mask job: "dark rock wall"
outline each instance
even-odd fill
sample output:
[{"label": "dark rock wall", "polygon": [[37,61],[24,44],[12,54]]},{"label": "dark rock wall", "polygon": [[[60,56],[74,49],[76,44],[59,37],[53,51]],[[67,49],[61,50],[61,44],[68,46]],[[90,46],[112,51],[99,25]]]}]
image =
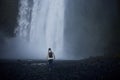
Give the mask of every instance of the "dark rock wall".
[{"label": "dark rock wall", "polygon": [[118,4],[117,0],[67,0],[66,3],[67,4],[66,11],[65,20],[66,18],[65,27],[65,44],[66,54],[71,55],[73,58],[82,57],[96,56],[103,55],[108,55],[118,53],[120,52],[120,42],[118,39],[118,38],[120,35],[120,27],[119,29],[120,24],[120,20],[118,10]]},{"label": "dark rock wall", "polygon": [[0,0],[0,31],[2,31],[5,35],[10,36],[14,36],[14,29],[17,25],[17,21],[18,9],[18,1],[20,0]]}]

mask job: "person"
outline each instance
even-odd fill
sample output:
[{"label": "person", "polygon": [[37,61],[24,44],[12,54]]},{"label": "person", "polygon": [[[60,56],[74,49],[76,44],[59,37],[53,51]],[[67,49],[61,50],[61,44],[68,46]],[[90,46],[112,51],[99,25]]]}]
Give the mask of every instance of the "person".
[{"label": "person", "polygon": [[50,47],[48,50],[48,61],[49,71],[51,71],[53,67],[53,61],[55,58],[55,56],[52,50],[51,49]]}]

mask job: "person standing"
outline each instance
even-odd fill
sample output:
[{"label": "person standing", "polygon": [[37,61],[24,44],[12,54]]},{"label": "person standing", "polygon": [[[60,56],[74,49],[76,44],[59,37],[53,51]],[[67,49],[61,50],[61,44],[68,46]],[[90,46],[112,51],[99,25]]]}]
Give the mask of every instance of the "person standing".
[{"label": "person standing", "polygon": [[55,60],[55,56],[52,50],[51,49],[50,47],[48,50],[48,61],[49,71],[51,71],[53,67],[53,61]]}]

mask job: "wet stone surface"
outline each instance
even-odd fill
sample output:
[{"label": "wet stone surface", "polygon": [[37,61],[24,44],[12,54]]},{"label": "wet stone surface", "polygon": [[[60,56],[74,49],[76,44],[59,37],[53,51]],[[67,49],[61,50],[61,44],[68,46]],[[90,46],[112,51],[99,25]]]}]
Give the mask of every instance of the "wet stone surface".
[{"label": "wet stone surface", "polygon": [[0,80],[33,80],[112,80],[110,79],[116,80],[114,79],[119,78],[120,70],[120,59],[87,59],[85,60],[80,60],[76,61],[72,60],[68,61],[55,61],[54,66],[54,68],[50,71],[48,70],[48,66],[47,61],[26,61],[28,60],[20,61],[0,61]]}]

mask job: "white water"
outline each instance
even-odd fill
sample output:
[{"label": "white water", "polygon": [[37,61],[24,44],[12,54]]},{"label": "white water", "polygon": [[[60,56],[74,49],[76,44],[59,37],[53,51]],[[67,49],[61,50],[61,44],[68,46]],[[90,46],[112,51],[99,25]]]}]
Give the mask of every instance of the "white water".
[{"label": "white water", "polygon": [[[64,0],[33,0],[33,2],[30,2],[32,0],[20,0],[19,18],[18,19],[18,28],[16,30],[16,34],[28,43],[29,43],[29,45],[33,47],[40,52],[38,53],[45,56],[49,47],[55,52],[56,57],[61,58],[63,53],[64,35],[64,4]],[[32,3],[32,5],[30,4]]]}]

